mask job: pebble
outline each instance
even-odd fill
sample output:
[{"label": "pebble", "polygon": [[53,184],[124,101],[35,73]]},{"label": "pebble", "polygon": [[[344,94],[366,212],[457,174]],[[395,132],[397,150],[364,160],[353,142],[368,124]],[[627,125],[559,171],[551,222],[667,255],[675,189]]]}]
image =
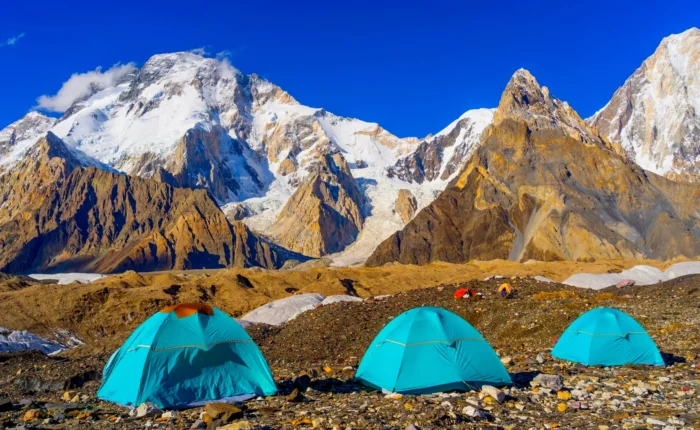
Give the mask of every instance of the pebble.
[{"label": "pebble", "polygon": [[467,416],[472,417],[482,417],[484,416],[484,412],[472,406],[467,406],[463,408],[462,413]]},{"label": "pebble", "polygon": [[564,388],[563,377],[559,375],[556,375],[540,373],[533,379],[533,383],[537,385],[558,391]]}]

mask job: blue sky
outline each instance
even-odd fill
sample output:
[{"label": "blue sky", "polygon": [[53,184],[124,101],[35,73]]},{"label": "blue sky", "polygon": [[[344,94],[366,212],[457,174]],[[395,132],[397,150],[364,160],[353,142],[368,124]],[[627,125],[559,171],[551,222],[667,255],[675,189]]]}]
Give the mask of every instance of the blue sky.
[{"label": "blue sky", "polygon": [[700,25],[700,1],[669,0],[652,5],[642,2],[590,1],[577,5],[561,1],[477,2],[412,2],[254,1],[82,2],[4,0],[0,5],[0,129],[33,108],[39,95],[54,95],[72,74],[132,61],[141,66],[152,54],[204,48],[213,53],[229,50],[232,64],[245,73],[258,73],[291,93],[302,104],[324,108],[336,114],[377,122],[398,136],[421,136],[438,131],[468,109],[495,106],[509,78],[518,67],[527,68],[560,99],[566,100],[584,117],[594,113],[655,49],[663,37]]}]

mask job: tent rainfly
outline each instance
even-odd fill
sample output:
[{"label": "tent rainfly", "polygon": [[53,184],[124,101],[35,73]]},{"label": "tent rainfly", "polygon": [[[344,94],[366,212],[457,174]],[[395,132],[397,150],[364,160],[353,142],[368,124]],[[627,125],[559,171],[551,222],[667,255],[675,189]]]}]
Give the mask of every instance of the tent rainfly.
[{"label": "tent rainfly", "polygon": [[106,365],[103,374],[103,382],[97,394],[99,398],[124,405],[135,406],[145,402],[151,402],[162,408],[176,408],[196,405],[215,400],[242,400],[260,395],[274,395],[277,390],[269,368],[257,346],[241,326],[232,318],[222,311],[205,304],[181,304],[165,308],[148,319],[132,333],[120,349],[115,352]]},{"label": "tent rainfly", "polygon": [[467,390],[484,385],[507,385],[512,383],[511,378],[495,352],[479,332],[466,321],[457,315],[441,308],[427,307],[420,307],[408,311],[398,316],[385,326],[375,338],[366,352],[356,373],[356,379],[367,385],[378,389],[405,394],[427,394],[436,392],[456,390]]},{"label": "tent rainfly", "polygon": [[575,320],[564,332],[557,342],[552,352],[552,356],[561,359],[588,365],[618,366],[629,364],[665,365],[662,357],[653,340],[641,325],[629,315],[616,309],[608,308],[596,308],[585,313]]}]

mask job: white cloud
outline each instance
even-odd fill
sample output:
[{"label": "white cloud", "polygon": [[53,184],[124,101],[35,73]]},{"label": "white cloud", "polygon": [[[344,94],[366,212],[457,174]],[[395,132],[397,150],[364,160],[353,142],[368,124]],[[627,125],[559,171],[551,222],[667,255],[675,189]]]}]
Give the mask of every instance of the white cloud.
[{"label": "white cloud", "polygon": [[43,95],[38,98],[36,108],[38,109],[56,112],[64,112],[76,101],[91,94],[95,87],[102,88],[107,88],[115,85],[118,80],[126,74],[135,70],[135,66],[131,63],[124,65],[115,65],[103,73],[99,67],[93,71],[78,74],[74,74],[66,81],[55,95],[51,96]]},{"label": "white cloud", "polygon": [[224,50],[220,52],[218,52],[215,56],[215,58],[218,60],[229,59],[234,55],[233,51],[229,50]]},{"label": "white cloud", "polygon": [[209,53],[206,47],[199,47],[201,48],[197,48],[190,50],[190,52],[196,55],[203,56],[201,57],[206,57]]},{"label": "white cloud", "polygon": [[218,71],[219,75],[222,79],[235,80],[240,72],[233,66],[231,64],[227,58],[219,59]]},{"label": "white cloud", "polygon": [[16,44],[21,38],[25,36],[25,32],[23,32],[19,34],[19,35],[8,38],[5,42],[0,42],[0,47],[5,46],[11,46]]}]

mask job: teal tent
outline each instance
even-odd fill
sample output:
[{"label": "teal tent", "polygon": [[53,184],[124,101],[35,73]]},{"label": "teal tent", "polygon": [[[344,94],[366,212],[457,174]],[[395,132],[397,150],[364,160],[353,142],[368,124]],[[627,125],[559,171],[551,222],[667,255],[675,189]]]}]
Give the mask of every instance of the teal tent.
[{"label": "teal tent", "polygon": [[512,384],[511,378],[497,355],[480,333],[466,321],[457,315],[446,310],[432,307],[420,307],[408,311],[398,316],[385,326],[373,341],[364,356],[356,373],[356,379],[365,384],[378,389],[405,394],[424,394],[454,390],[467,390],[488,384],[498,386]]},{"label": "teal tent", "polygon": [[165,308],[148,319],[132,333],[120,349],[115,352],[105,366],[102,384],[97,394],[101,399],[125,405],[135,406],[145,402],[151,402],[163,408],[185,407],[213,400],[250,398],[259,395],[273,395],[278,391],[268,366],[257,346],[241,326],[225,313],[208,305],[196,304],[182,304]]},{"label": "teal tent", "polygon": [[653,340],[641,325],[630,316],[619,310],[608,308],[598,308],[589,311],[580,316],[565,330],[552,351],[552,355],[557,358],[589,365],[597,365],[612,366],[632,364],[665,365],[662,357]]}]

